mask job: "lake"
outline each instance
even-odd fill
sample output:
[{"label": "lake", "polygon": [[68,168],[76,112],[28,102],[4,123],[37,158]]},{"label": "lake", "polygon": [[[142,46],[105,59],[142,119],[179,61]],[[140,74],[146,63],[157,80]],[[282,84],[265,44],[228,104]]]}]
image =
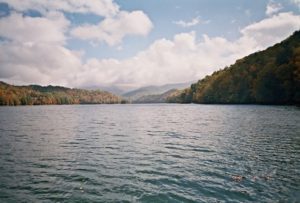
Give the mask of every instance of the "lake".
[{"label": "lake", "polygon": [[300,202],[300,109],[292,106],[226,105],[202,105],[156,104],[154,105],[77,105],[0,107],[0,202]]}]

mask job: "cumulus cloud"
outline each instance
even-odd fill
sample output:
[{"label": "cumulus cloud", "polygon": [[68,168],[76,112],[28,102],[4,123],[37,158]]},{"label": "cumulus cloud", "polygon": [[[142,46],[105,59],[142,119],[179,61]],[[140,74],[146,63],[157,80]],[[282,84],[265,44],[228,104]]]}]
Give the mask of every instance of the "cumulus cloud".
[{"label": "cumulus cloud", "polygon": [[64,33],[66,32],[70,22],[65,18],[63,14],[56,12],[50,12],[44,17],[31,17],[27,16],[25,17],[19,13],[12,13],[9,17],[0,18],[0,35],[5,38],[9,39],[15,42],[24,43],[58,43],[60,44],[65,42],[66,38]]},{"label": "cumulus cloud", "polygon": [[91,13],[102,16],[111,16],[116,14],[119,10],[119,6],[112,1],[114,0],[62,0],[25,0],[1,0],[0,2],[3,2],[9,4],[9,6],[18,11],[26,11],[30,9],[32,10],[36,10],[40,12],[45,13],[49,11],[62,11],[76,13]]},{"label": "cumulus cloud", "polygon": [[127,35],[138,35],[145,36],[149,33],[153,26],[151,21],[145,13],[141,11],[135,11],[131,12],[121,11],[116,16],[106,18],[97,25],[86,24],[75,28],[71,31],[72,36],[76,37],[80,39],[87,40],[102,42],[106,42],[108,45],[113,46],[121,43],[122,39]]},{"label": "cumulus cloud", "polygon": [[271,1],[272,2],[269,2],[266,8],[266,15],[270,16],[276,13],[282,9],[283,8],[281,4],[279,3],[275,3]]},{"label": "cumulus cloud", "polygon": [[293,13],[287,12],[289,13],[281,13],[248,26],[241,30],[241,32],[246,39],[251,40],[249,39],[255,40],[260,47],[264,48],[282,40],[287,37],[294,31],[299,29],[300,27],[300,16],[298,15],[294,15]]},{"label": "cumulus cloud", "polygon": [[[171,82],[178,81],[190,81],[190,79],[196,72],[197,65],[193,66],[193,60],[196,56],[195,32],[192,33],[185,33],[176,35],[173,40],[161,39],[156,41],[146,50],[142,51],[135,56],[126,60],[106,59],[101,60],[93,59],[88,60],[84,67],[84,71],[79,74],[78,78],[82,79],[81,83],[85,84],[91,81],[95,82],[100,80],[105,81],[108,83],[114,83],[131,85],[136,86],[150,84],[162,84],[171,81]],[[188,67],[190,70],[184,69]],[[85,79],[89,77],[89,81]]]},{"label": "cumulus cloud", "polygon": [[46,85],[50,84],[69,85],[73,83],[71,82],[75,79],[73,73],[80,71],[81,64],[80,53],[74,52],[67,49],[60,45],[40,43],[33,44],[5,43],[0,45],[0,62],[1,66],[0,71],[1,79],[8,81],[23,83],[36,83]]},{"label": "cumulus cloud", "polygon": [[207,24],[211,21],[207,20],[208,21],[202,21],[199,16],[198,16],[194,18],[190,21],[182,21],[184,20],[174,21],[173,23],[180,26],[185,28],[195,26],[199,24]]},{"label": "cumulus cloud", "polygon": [[70,50],[64,47],[66,40],[65,34],[70,26],[70,22],[66,19],[62,13],[54,11],[50,11],[42,17],[35,17],[25,16],[19,13],[13,13],[6,17],[0,18],[0,36],[3,38],[0,43],[0,72],[1,80],[23,83],[37,83],[46,85],[52,83],[63,85],[69,85],[75,76],[69,73],[78,72],[81,66],[81,53]]}]

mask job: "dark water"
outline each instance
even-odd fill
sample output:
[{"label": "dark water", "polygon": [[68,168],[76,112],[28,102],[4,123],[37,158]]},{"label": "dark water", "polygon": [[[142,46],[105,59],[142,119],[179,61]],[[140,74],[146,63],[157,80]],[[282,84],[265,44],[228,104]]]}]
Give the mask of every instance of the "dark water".
[{"label": "dark water", "polygon": [[269,106],[176,105],[88,105],[84,106],[50,106],[0,107],[0,202],[300,202],[300,109],[295,107]]}]

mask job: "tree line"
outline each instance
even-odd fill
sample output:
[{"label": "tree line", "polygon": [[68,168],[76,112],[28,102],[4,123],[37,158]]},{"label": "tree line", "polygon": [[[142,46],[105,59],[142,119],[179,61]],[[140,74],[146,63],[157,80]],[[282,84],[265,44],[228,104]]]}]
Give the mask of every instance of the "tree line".
[{"label": "tree line", "polygon": [[37,85],[23,86],[18,86],[10,85],[6,83],[0,81],[0,105],[8,105],[12,106],[21,105],[39,105],[62,104],[109,104],[120,103],[122,102],[121,98],[108,92],[97,90],[90,91],[90,90],[77,89],[73,89],[57,86],[47,86],[45,87]]}]

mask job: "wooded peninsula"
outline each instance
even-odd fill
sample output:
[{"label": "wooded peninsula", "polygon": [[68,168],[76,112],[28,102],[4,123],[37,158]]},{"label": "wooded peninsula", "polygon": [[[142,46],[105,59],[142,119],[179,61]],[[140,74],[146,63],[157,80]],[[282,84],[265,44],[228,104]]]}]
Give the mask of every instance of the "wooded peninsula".
[{"label": "wooded peninsula", "polygon": [[122,103],[121,98],[108,92],[97,90],[93,90],[73,89],[64,87],[56,86],[47,86],[45,87],[37,85],[21,86],[14,86],[0,81],[0,105],[10,105],[14,106],[19,105],[39,105],[62,104],[109,104]]}]

